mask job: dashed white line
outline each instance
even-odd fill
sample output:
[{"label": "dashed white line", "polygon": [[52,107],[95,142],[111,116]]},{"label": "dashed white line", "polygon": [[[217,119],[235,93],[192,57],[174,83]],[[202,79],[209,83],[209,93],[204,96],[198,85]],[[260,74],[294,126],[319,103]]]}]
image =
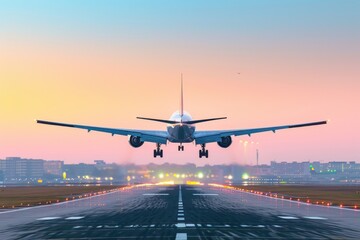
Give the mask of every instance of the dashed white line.
[{"label": "dashed white line", "polygon": [[40,221],[52,220],[59,219],[62,217],[44,217],[42,218],[36,219]]},{"label": "dashed white line", "polygon": [[167,196],[170,194],[166,193],[145,193],[142,195],[147,196]]},{"label": "dashed white line", "polygon": [[180,221],[184,221],[186,219],[183,217],[178,217],[177,220]]},{"label": "dashed white line", "polygon": [[177,233],[176,236],[175,240],[187,240],[187,233]]},{"label": "dashed white line", "polygon": [[327,220],[327,218],[312,216],[306,216],[302,218],[308,219],[317,220]]},{"label": "dashed white line", "polygon": [[279,218],[284,219],[292,220],[299,219],[299,218],[291,216],[278,216]]},{"label": "dashed white line", "polygon": [[207,193],[202,194],[198,193],[192,194],[195,196],[217,196],[220,194],[210,193],[205,194]]},{"label": "dashed white line", "polygon": [[82,219],[85,217],[83,216],[75,216],[71,217],[65,218],[65,220],[77,220]]},{"label": "dashed white line", "polygon": [[180,228],[185,228],[186,227],[185,223],[178,223],[174,225],[177,227]]}]

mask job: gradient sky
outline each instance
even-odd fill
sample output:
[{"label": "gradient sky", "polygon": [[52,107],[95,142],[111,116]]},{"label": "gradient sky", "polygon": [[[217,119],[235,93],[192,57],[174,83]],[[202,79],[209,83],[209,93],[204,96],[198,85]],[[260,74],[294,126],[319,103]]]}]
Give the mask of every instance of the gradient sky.
[{"label": "gradient sky", "polygon": [[[11,156],[63,160],[67,163],[92,163],[95,158],[118,163],[139,163],[160,162],[208,164],[229,163],[255,164],[255,150],[260,150],[260,164],[275,161],[360,161],[360,1],[305,1],[146,1],[9,1],[0,1],[0,158]],[[186,143],[184,152],[177,152],[177,144],[170,144],[164,147],[164,159],[152,159],[153,143],[146,143],[139,149],[132,148],[125,137],[74,129],[34,124],[37,119],[110,127],[165,130],[165,124],[136,120],[136,116],[167,118],[179,108],[179,88],[181,71],[184,75],[185,108],[195,119],[227,116],[228,120],[199,124],[197,129],[237,129],[290,124],[331,119],[329,125],[280,131],[275,134],[269,133],[237,137],[230,148],[222,149],[215,144],[208,144],[210,159],[198,159],[198,146]]]}]

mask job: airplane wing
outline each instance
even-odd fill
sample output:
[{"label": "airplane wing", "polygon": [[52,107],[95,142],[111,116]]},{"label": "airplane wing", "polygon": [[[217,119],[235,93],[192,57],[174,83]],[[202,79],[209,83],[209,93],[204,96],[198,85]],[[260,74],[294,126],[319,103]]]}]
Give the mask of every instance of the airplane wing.
[{"label": "airplane wing", "polygon": [[321,121],[319,122],[315,122],[300,124],[290,125],[278,126],[261,128],[247,129],[230,130],[208,131],[196,131],[194,135],[196,145],[197,144],[202,144],[214,142],[218,142],[222,140],[221,138],[224,137],[232,136],[247,135],[251,136],[251,134],[269,131],[273,131],[275,133],[277,130],[293,128],[304,127],[318,125],[325,124],[328,122],[326,121]]},{"label": "airplane wing", "polygon": [[93,131],[103,132],[112,134],[112,136],[115,135],[127,135],[136,136],[141,138],[141,141],[147,142],[151,142],[163,144],[166,144],[168,139],[166,131],[161,131],[141,130],[131,129],[109,128],[91,126],[63,123],[46,121],[41,120],[37,120],[37,123],[57,126],[68,127],[83,129],[87,130],[88,132]]}]

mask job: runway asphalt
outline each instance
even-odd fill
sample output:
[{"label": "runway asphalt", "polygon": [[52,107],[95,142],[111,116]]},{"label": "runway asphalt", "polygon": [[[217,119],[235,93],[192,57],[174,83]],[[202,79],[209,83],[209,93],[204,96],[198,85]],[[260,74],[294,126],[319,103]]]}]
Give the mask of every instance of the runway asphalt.
[{"label": "runway asphalt", "polygon": [[174,239],[178,240],[195,239],[360,239],[360,211],[311,205],[270,198],[249,193],[216,187],[202,186],[172,185],[170,186],[159,186],[135,187],[131,189],[117,191],[109,194],[52,205],[0,212],[0,239]]}]

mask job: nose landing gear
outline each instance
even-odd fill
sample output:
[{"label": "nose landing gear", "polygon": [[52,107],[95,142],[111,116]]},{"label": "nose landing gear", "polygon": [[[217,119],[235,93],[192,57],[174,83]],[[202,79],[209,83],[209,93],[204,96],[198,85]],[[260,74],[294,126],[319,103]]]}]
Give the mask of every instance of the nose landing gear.
[{"label": "nose landing gear", "polygon": [[178,151],[184,151],[184,147],[181,142],[180,145],[178,147]]},{"label": "nose landing gear", "polygon": [[208,150],[205,149],[205,144],[201,144],[201,149],[199,151],[199,158],[202,158],[203,156],[207,158],[208,158]]},{"label": "nose landing gear", "polygon": [[153,155],[155,159],[157,156],[160,156],[161,159],[163,156],[163,150],[160,148],[161,144],[159,143],[156,144],[156,149],[154,149]]}]

